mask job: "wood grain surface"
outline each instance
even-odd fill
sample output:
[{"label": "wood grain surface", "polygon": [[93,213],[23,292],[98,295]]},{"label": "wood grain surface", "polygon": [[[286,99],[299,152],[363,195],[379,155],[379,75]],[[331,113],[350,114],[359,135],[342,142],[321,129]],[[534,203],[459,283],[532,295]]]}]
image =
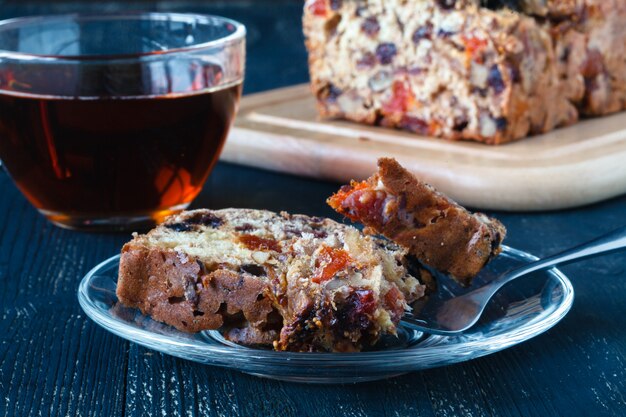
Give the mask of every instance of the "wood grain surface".
[{"label": "wood grain surface", "polygon": [[[95,325],[82,314],[75,295],[80,278],[95,264],[117,253],[130,234],[82,233],[59,229],[46,222],[26,201],[0,167],[0,416],[265,416],[296,417],[307,416],[613,416],[626,415],[626,254],[616,254],[563,268],[573,281],[577,296],[570,314],[552,330],[519,346],[466,363],[405,375],[394,379],[355,385],[313,386],[262,379],[232,371],[189,362],[154,352],[120,339]],[[239,19],[248,25],[250,41],[248,92],[306,81],[305,57],[299,30],[300,0],[263,2],[193,3],[130,2],[116,7],[166,9],[217,13]],[[323,202],[338,184],[220,163],[192,207],[248,207],[338,218]],[[548,213],[494,213],[509,228],[508,244],[541,256],[586,240],[626,223],[626,196],[582,208]],[[0,2],[2,18],[26,13],[112,9],[115,3]],[[293,63],[283,69],[284,60]]]},{"label": "wood grain surface", "polygon": [[245,96],[222,157],[226,161],[295,174],[343,182],[366,178],[375,170],[375,160],[381,156],[393,156],[418,176],[463,204],[482,209],[517,210],[539,210],[568,208],[602,200],[626,193],[626,112],[606,117],[586,120],[569,127],[500,146],[492,146],[466,141],[453,142],[380,127],[367,126],[346,121],[319,119],[314,98],[306,84]]},{"label": "wood grain surface", "polygon": [[[521,345],[496,354],[454,366],[413,373],[389,380],[355,385],[313,386],[267,380],[219,368],[200,365],[154,352],[117,338],[88,320],[80,310],[74,294],[81,277],[95,264],[116,253],[129,236],[124,234],[91,234],[61,230],[45,222],[17,191],[5,173],[0,176],[0,301],[2,312],[0,328],[0,415],[183,416],[530,416],[622,415],[626,405],[626,272],[623,253],[564,268],[573,281],[577,296],[573,309],[565,319],[549,332]],[[194,206],[219,208],[231,206],[263,208],[327,216],[333,215],[322,201],[337,185],[220,164]],[[560,213],[522,215],[495,213],[509,228],[508,244],[543,255],[603,233],[623,221],[626,197],[594,206]]]},{"label": "wood grain surface", "polygon": [[[130,236],[123,234],[89,234],[58,229],[44,221],[17,191],[4,172],[0,176],[0,265],[0,393],[0,416],[56,415],[129,416],[159,415],[176,416],[490,416],[622,415],[626,405],[626,273],[623,253],[564,268],[576,287],[577,298],[571,313],[552,330],[524,344],[471,362],[407,375],[385,381],[343,386],[312,386],[271,381],[219,368],[199,365],[145,349],[107,333],[86,318],[76,302],[76,288],[82,276],[95,264],[114,254]],[[194,207],[252,207],[333,216],[322,201],[337,185],[220,164]],[[522,215],[495,213],[509,228],[508,244],[543,255],[606,232],[623,221],[626,197],[587,208],[558,213]]]}]

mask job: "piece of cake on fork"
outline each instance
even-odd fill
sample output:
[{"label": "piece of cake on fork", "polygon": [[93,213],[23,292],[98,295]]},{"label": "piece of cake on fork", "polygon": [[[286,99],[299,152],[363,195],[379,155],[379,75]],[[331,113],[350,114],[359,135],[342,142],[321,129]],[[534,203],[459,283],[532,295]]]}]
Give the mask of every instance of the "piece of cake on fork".
[{"label": "piece of cake on fork", "polygon": [[366,233],[382,235],[405,248],[422,263],[439,271],[449,274],[463,285],[468,285],[473,277],[494,257],[501,251],[500,245],[507,231],[500,222],[481,213],[473,214],[427,184],[419,180],[399,164],[394,158],[380,158],[378,162],[378,171],[365,181],[352,183],[343,187],[335,194],[328,199],[329,205],[339,213],[366,226]]}]

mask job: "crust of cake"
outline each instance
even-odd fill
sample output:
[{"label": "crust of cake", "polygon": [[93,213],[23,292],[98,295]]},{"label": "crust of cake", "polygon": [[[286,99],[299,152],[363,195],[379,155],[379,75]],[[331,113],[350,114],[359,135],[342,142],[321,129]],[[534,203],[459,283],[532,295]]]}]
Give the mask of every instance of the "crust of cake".
[{"label": "crust of cake", "polygon": [[[122,251],[120,262],[120,280],[117,289],[118,298],[126,306],[139,308],[143,314],[149,315],[158,321],[166,323],[186,332],[197,332],[203,330],[220,328],[229,318],[241,320],[240,315],[256,329],[262,329],[267,322],[267,317],[273,310],[272,301],[266,296],[271,291],[268,284],[258,279],[224,270],[216,270],[206,275],[198,262],[172,251],[136,247],[131,243],[125,245]],[[247,343],[257,343],[257,340],[246,340]]]},{"label": "crust of cake", "polygon": [[[468,285],[473,277],[483,268],[486,263],[500,252],[500,244],[506,233],[504,226],[498,221],[479,213],[473,214],[435,190],[432,186],[420,181],[400,165],[395,159],[381,158],[378,162],[379,171],[363,183],[354,183],[328,199],[328,203],[338,212],[365,225],[369,233],[381,234],[404,247],[421,262],[435,269],[449,274],[463,285]],[[361,205],[366,201],[370,205]]]}]

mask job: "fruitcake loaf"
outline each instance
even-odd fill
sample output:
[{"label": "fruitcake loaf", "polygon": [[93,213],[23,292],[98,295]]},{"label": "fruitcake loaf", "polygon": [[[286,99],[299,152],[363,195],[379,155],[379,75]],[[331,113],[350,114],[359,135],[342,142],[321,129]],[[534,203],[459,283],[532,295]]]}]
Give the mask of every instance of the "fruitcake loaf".
[{"label": "fruitcake loaf", "polygon": [[560,93],[560,84],[551,37],[535,20],[517,13],[491,10],[471,4],[445,0],[392,0],[381,2],[370,0],[352,1],[309,0],[305,6],[304,27],[307,44],[312,88],[318,100],[320,112],[324,117],[340,117],[361,122],[399,128],[422,134],[455,139],[472,139],[492,144],[505,142],[575,122],[577,117],[576,108]]},{"label": "fruitcake loaf", "polygon": [[561,90],[570,101],[575,104],[581,116],[599,116],[626,109],[626,2],[618,0],[482,0],[481,4],[494,8],[507,7],[538,18],[544,28],[551,35],[557,59],[557,68],[562,84]]},{"label": "fruitcake loaf", "polygon": [[257,210],[237,209],[197,210],[175,215],[145,235],[136,235],[122,250],[117,291],[118,299],[126,306],[138,308],[155,319],[187,332],[222,328],[227,339],[244,344],[273,345],[276,350],[305,351],[355,351],[374,344],[382,334],[395,334],[397,325],[409,304],[423,296],[424,290],[419,274],[431,279],[426,271],[407,267],[406,250],[389,241],[364,235],[355,228],[326,219]]},{"label": "fruitcake loaf", "polygon": [[[622,0],[569,0],[577,5],[568,19],[556,18],[551,21],[550,28],[556,47],[556,52],[560,62],[559,74],[565,81],[564,91],[576,91],[579,95],[573,98],[582,116],[595,116],[608,114],[626,109],[626,3]],[[559,3],[555,0],[552,0],[547,3]]]},{"label": "fruitcake loaf", "polygon": [[338,192],[328,199],[329,205],[338,212],[351,219],[367,226],[366,233],[381,234],[404,247],[421,262],[435,269],[449,274],[463,285],[468,285],[473,277],[483,268],[485,264],[501,251],[500,245],[506,234],[504,226],[497,220],[480,213],[473,214],[437,191],[431,186],[417,179],[394,159],[381,157],[378,162],[378,172],[363,182],[354,182],[341,188]]},{"label": "fruitcake loaf", "polygon": [[600,115],[624,109],[626,102],[626,3],[620,0],[425,0],[306,0],[303,19],[312,88],[321,115],[404,129],[417,133],[451,139],[469,139],[491,144],[499,144],[574,123],[583,115]]}]

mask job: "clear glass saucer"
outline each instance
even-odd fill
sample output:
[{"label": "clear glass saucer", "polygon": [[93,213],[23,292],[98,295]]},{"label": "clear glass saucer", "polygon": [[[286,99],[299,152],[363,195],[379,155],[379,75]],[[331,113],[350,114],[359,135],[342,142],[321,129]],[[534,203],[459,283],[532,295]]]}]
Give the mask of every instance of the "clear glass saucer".
[{"label": "clear glass saucer", "polygon": [[[254,375],[276,379],[310,383],[340,383],[370,381],[399,375],[409,372],[466,361],[502,350],[534,337],[552,327],[566,315],[572,305],[574,294],[571,283],[563,273],[556,269],[534,273],[511,283],[502,289],[491,302],[480,321],[468,331],[456,337],[428,335],[415,330],[409,325],[402,322],[397,337],[387,336],[373,350],[356,353],[301,353],[283,352],[240,346],[223,339],[218,331],[209,331],[196,334],[187,334],[155,321],[135,310],[119,305],[115,294],[119,261],[119,256],[115,256],[96,266],[83,278],[78,290],[78,299],[85,313],[99,325],[116,335],[149,348],[174,356],[209,365],[226,367]],[[489,264],[474,281],[474,286],[478,286],[505,271],[538,258],[525,252],[505,247],[503,253]]]}]

